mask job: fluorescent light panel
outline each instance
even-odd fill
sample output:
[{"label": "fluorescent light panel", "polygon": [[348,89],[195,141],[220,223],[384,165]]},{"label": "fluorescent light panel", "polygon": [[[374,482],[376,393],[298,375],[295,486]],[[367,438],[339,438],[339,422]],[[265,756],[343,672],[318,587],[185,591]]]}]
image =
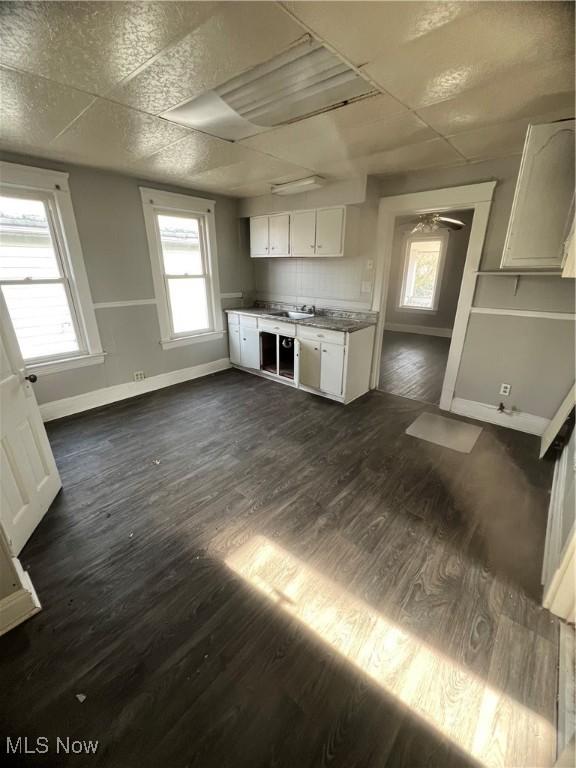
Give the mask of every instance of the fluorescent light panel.
[{"label": "fluorescent light panel", "polygon": [[302,179],[277,185],[272,185],[271,190],[272,193],[278,195],[287,195],[301,193],[320,188],[327,182],[321,177],[317,176],[313,176]]},{"label": "fluorescent light panel", "polygon": [[284,123],[292,122],[321,111],[373,93],[372,86],[337,56],[319,43],[308,38],[273,59],[182,105],[163,114],[165,118],[197,128],[222,138],[236,140]]}]

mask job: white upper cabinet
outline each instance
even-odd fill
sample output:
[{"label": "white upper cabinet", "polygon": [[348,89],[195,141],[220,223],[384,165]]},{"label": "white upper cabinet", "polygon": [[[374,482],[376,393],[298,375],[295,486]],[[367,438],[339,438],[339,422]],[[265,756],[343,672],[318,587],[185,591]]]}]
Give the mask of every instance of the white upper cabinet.
[{"label": "white upper cabinet", "polygon": [[345,214],[345,206],[254,217],[250,219],[250,252],[252,257],[270,257],[281,256],[304,257],[335,257],[343,255]]},{"label": "white upper cabinet", "polygon": [[574,155],[575,126],[574,119],[548,124],[530,126],[527,134],[501,265],[502,269],[542,269],[561,270],[566,254],[565,242],[569,234],[573,212],[574,188]]},{"label": "white upper cabinet", "polygon": [[260,216],[250,218],[250,256],[255,257],[290,256],[290,215],[286,213],[272,215]]},{"label": "white upper cabinet", "polygon": [[343,240],[344,208],[341,207],[337,208],[329,208],[316,210],[316,255],[321,256],[341,256],[343,251]]},{"label": "white upper cabinet", "polygon": [[269,238],[270,256],[290,256],[290,217],[288,213],[284,214],[272,215],[269,218]]},{"label": "white upper cabinet", "polygon": [[314,256],[315,252],[316,238],[316,210],[294,212],[291,214],[292,226],[292,255],[296,257]]},{"label": "white upper cabinet", "polygon": [[262,216],[260,217],[254,217],[250,219],[250,242],[251,256],[256,257],[265,256],[269,255],[269,216]]}]

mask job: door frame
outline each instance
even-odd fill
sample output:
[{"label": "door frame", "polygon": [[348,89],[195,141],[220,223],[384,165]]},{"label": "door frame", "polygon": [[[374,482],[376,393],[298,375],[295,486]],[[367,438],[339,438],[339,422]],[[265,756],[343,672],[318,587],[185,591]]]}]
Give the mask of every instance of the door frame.
[{"label": "door frame", "polygon": [[377,255],[375,287],[371,310],[378,312],[372,363],[371,388],[376,390],[379,380],[382,346],[385,329],[385,320],[396,217],[413,214],[418,215],[434,212],[445,212],[456,209],[473,209],[473,217],[447,363],[439,407],[444,410],[451,410],[475,289],[496,181],[487,182],[381,198],[379,205],[377,233]]}]

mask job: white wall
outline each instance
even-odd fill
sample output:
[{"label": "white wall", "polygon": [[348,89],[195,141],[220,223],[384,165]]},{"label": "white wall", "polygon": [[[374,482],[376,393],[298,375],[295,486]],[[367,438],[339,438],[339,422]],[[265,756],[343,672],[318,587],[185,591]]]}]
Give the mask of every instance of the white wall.
[{"label": "white wall", "polygon": [[[84,256],[93,303],[120,302],[154,298],[151,270],[139,186],[143,185],[216,200],[215,212],[220,284],[222,293],[243,292],[250,294],[254,286],[253,265],[248,256],[248,245],[243,226],[238,217],[238,201],[221,196],[214,196],[109,172],[6,153],[0,153],[2,160],[68,172],[72,199]],[[153,304],[95,310],[103,348],[107,353],[105,363],[56,374],[40,374],[35,387],[38,402],[44,403],[86,393],[101,388],[133,381],[133,371],[144,371],[148,377],[210,362],[228,357],[227,339],[200,343],[162,351],[156,308]],[[239,305],[239,299],[227,301],[224,306]]]}]

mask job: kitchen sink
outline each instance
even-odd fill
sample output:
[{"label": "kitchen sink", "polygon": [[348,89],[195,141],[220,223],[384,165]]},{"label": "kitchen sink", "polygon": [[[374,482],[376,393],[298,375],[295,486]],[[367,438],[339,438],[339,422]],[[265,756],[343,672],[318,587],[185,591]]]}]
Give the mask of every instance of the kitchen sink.
[{"label": "kitchen sink", "polygon": [[282,317],[286,317],[292,319],[306,319],[314,317],[313,313],[302,312],[298,311],[273,311],[269,313],[275,316]]}]

